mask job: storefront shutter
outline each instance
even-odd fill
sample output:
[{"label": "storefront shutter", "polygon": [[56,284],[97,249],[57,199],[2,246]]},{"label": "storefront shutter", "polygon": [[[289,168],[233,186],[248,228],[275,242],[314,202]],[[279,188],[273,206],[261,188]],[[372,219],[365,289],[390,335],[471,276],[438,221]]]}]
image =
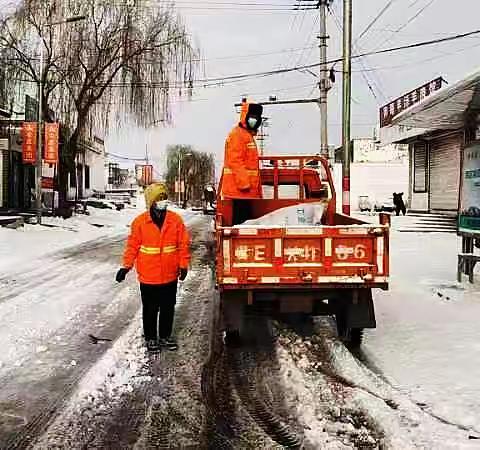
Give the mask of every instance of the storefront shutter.
[{"label": "storefront shutter", "polygon": [[427,159],[427,147],[426,143],[416,143],[414,146],[414,192],[418,193],[427,192],[427,166],[428,168]]},{"label": "storefront shutter", "polygon": [[430,147],[430,210],[450,212],[457,212],[458,208],[460,179],[461,152],[462,144],[462,135],[458,134],[440,138],[431,142]]}]

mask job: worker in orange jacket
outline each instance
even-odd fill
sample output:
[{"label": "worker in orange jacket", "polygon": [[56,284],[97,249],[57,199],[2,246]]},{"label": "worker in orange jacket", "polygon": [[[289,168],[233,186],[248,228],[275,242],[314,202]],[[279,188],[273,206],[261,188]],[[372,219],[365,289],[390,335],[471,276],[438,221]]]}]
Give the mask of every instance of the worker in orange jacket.
[{"label": "worker in orange jacket", "polygon": [[139,280],[143,309],[143,326],[147,349],[151,351],[159,351],[162,347],[172,350],[177,350],[177,345],[171,335],[173,326],[177,288],[177,279],[184,281],[187,276],[190,258],[190,238],[182,219],[179,215],[167,209],[167,187],[162,183],[156,183],[149,186],[145,191],[145,196],[147,211],[140,215],[133,221],[123,257],[123,266],[116,275],[117,282],[123,282],[127,274],[135,264]]},{"label": "worker in orange jacket", "polygon": [[262,189],[260,176],[259,155],[255,137],[262,122],[262,117],[263,107],[258,104],[243,102],[242,107],[240,121],[236,127],[231,131],[226,140],[225,146],[224,165],[222,177],[222,198],[239,199],[258,198],[262,198]]}]

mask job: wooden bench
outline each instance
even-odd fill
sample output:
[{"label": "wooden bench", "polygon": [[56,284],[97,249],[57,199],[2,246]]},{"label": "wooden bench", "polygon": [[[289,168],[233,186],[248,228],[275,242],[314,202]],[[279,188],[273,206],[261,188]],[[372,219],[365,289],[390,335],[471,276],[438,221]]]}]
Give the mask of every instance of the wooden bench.
[{"label": "wooden bench", "polygon": [[462,282],[462,274],[469,275],[469,282],[473,284],[474,282],[474,271],[476,263],[480,261],[480,255],[476,255],[472,253],[459,253],[458,256],[458,265],[457,276],[458,282]]}]

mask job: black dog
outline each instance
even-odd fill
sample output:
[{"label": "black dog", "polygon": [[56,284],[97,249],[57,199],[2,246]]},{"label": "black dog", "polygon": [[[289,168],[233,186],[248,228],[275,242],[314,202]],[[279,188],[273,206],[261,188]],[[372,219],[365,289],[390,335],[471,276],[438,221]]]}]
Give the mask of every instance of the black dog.
[{"label": "black dog", "polygon": [[395,207],[396,215],[397,216],[399,216],[401,211],[405,217],[406,213],[406,207],[402,197],[404,193],[393,193],[393,202]]}]

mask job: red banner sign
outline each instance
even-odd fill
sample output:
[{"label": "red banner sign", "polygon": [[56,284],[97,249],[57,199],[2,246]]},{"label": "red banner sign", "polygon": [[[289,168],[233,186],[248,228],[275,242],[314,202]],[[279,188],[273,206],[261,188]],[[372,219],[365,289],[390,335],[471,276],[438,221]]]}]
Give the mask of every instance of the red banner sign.
[{"label": "red banner sign", "polygon": [[42,177],[42,184],[41,182],[42,189],[46,189],[53,190],[54,188],[54,179],[50,177]]},{"label": "red banner sign", "polygon": [[153,166],[151,165],[144,165],[142,168],[142,176],[143,186],[147,186],[151,184],[153,180]]},{"label": "red banner sign", "polygon": [[22,125],[22,131],[21,129],[22,137],[22,152],[23,162],[27,164],[34,163],[36,162],[37,140],[37,123],[33,122],[24,122]]},{"label": "red banner sign", "polygon": [[58,157],[59,135],[59,123],[45,123],[45,150],[44,159],[47,164],[58,164]]},{"label": "red banner sign", "polygon": [[380,127],[385,127],[391,124],[394,117],[415,104],[442,88],[443,84],[445,81],[441,76],[412,91],[394,100],[388,104],[381,107],[380,110]]}]

